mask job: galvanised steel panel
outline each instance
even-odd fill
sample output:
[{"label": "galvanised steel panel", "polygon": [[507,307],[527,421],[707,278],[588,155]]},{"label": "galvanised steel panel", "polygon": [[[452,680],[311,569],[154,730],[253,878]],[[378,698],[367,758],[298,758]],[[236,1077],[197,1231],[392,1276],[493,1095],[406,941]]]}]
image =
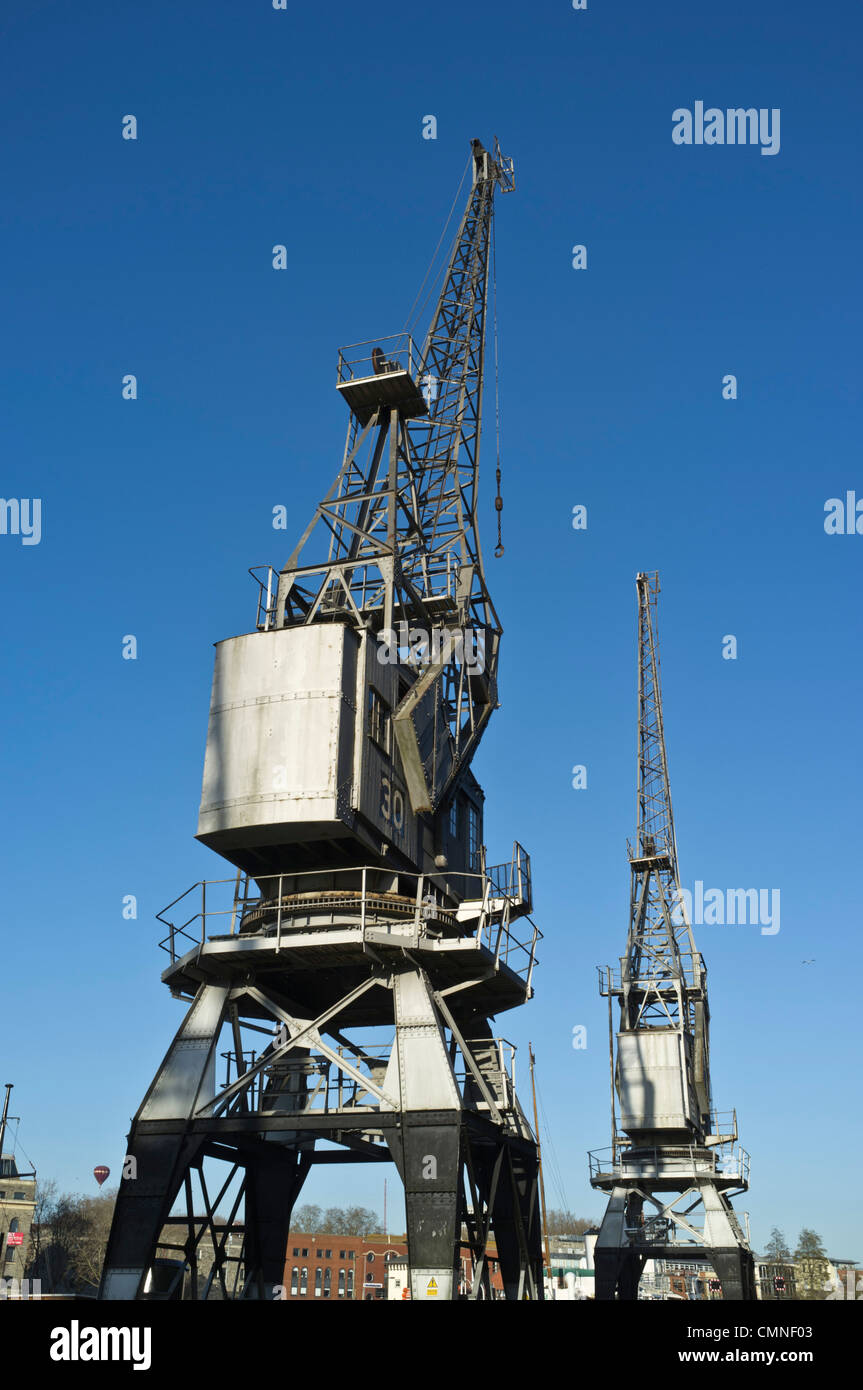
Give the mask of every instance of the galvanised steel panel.
[{"label": "galvanised steel panel", "polygon": [[687,1078],[688,1063],[682,1035],[675,1029],[617,1033],[618,1051],[617,1085],[621,1111],[621,1126],[627,1133],[649,1130],[686,1130],[698,1120]]},{"label": "galvanised steel panel", "polygon": [[335,822],[349,809],[355,723],[357,634],[340,624],[322,624],[247,634],[217,644],[198,833],[200,839],[218,836],[220,848],[230,844],[231,832],[242,832],[243,843],[249,843],[249,830],[260,827],[265,841],[272,842],[276,828]]}]

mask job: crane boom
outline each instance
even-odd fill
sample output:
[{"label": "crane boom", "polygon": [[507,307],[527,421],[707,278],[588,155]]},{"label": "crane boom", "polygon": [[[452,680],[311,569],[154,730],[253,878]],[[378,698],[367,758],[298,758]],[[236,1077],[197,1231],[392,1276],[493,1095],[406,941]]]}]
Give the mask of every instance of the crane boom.
[{"label": "crane boom", "polygon": [[[340,350],[337,386],[351,410],[342,467],[279,577],[275,606],[267,609],[267,622],[282,627],[337,620],[373,633],[382,645],[381,660],[398,659],[412,666],[412,678],[393,714],[393,726],[413,811],[437,811],[453,792],[460,774],[468,767],[497,699],[497,675],[501,627],[487,588],[478,528],[479,457],[495,191],[514,188],[512,161],[472,141],[473,180],[421,351],[407,332]],[[323,533],[327,558],[307,564],[307,548]]]},{"label": "crane boom", "polygon": [[[711,1105],[708,1060],[708,1007],[705,963],[696,948],[680,885],[663,717],[659,655],[656,626],[656,608],[659,591],[658,575],[639,574],[636,580],[638,597],[638,771],[636,847],[628,846],[631,872],[630,915],[626,952],[621,963],[621,1033],[629,1033],[672,1028],[680,1032],[684,1056],[691,1056],[686,1126],[701,1135],[709,1130]],[[622,1078],[618,1067],[618,1088]]]}]

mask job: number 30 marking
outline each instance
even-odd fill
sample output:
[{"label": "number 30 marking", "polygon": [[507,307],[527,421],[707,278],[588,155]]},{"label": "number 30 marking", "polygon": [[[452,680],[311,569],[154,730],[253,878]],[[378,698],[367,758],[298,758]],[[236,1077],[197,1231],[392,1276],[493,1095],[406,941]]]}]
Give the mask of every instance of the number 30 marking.
[{"label": "number 30 marking", "polygon": [[404,825],[404,800],[402,794],[398,788],[393,788],[389,778],[383,775],[382,780],[382,793],[381,814],[386,822],[392,822],[395,829],[400,831]]}]

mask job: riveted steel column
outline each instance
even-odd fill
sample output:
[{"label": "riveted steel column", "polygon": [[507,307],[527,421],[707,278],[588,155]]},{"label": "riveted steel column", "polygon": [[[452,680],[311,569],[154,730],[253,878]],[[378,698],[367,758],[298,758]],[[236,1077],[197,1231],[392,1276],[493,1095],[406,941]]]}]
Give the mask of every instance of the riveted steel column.
[{"label": "riveted steel column", "polygon": [[[215,1047],[225,1014],[229,990],[225,987],[202,985],[155,1078],[134,1121],[127,1148],[130,1175],[122,1179],[113,1218],[99,1297],[114,1300],[136,1299],[155,1253],[157,1240],[186,1172],[200,1150],[202,1139],[189,1136],[187,1126],[196,1110],[215,1095]],[[150,1121],[178,1121],[175,1132],[151,1134],[140,1127]]]}]

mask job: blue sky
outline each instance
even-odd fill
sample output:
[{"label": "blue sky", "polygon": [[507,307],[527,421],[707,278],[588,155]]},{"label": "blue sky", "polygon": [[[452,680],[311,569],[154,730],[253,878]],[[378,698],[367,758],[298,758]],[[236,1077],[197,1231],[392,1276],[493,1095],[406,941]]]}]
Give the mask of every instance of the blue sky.
[{"label": "blue sky", "polygon": [[[159,980],[157,909],[222,863],[194,841],[214,641],[253,626],[252,564],[282,564],[338,466],[346,419],[334,387],[338,346],[402,329],[465,165],[470,137],[499,138],[516,163],[517,192],[499,202],[497,232],[506,557],[487,566],[503,625],[502,700],[474,768],[487,790],[486,837],[493,863],[519,838],[533,854],[536,918],[545,934],[533,1003],[498,1022],[519,1052],[524,1087],[530,1038],[566,1202],[584,1216],[602,1212],[587,1182],[586,1150],[609,1142],[606,1020],[594,970],[624,950],[635,799],[635,572],[658,568],[666,725],[683,882],[781,889],[781,931],[710,925],[695,930],[709,967],[715,1102],[738,1110],[742,1141],[752,1153],[752,1237],[814,1226],[834,1255],[863,1258],[860,1213],[847,1205],[859,1144],[860,1029],[852,991],[858,969],[862,536],[825,536],[824,502],[863,486],[859,454],[859,9],[849,3],[615,4],[405,4],[298,6],[276,13],[268,0],[127,6],[11,1],[3,19],[3,497],[42,498],[41,544],[0,535],[2,587],[4,1069],[26,1152],[65,1188],[90,1192],[96,1162],[120,1169],[127,1126],[182,1014]],[[695,104],[781,109],[781,152],[672,144],[672,111]],[[382,1206],[383,1168],[312,1181],[305,1199]],[[493,545],[492,430],[485,435],[483,523],[488,557]],[[289,507],[289,535],[271,528],[274,505]],[[138,636],[138,661],[120,659],[125,633]],[[139,400],[121,400],[121,378],[137,375]],[[288,270],[271,269],[273,244],[288,246]],[[588,246],[588,269],[572,270],[572,245]],[[573,764],[588,766],[587,790],[571,789]],[[738,376],[739,399],[722,400],[724,374]],[[588,506],[587,531],[570,527],[574,504]],[[137,142],[120,138],[126,113],[139,121]],[[738,637],[738,660],[721,659],[724,635]],[[138,895],[138,920],[120,915],[126,893]],[[576,1024],[588,1027],[587,1050],[570,1047]],[[422,139],[424,115],[437,116],[437,140]]]}]

